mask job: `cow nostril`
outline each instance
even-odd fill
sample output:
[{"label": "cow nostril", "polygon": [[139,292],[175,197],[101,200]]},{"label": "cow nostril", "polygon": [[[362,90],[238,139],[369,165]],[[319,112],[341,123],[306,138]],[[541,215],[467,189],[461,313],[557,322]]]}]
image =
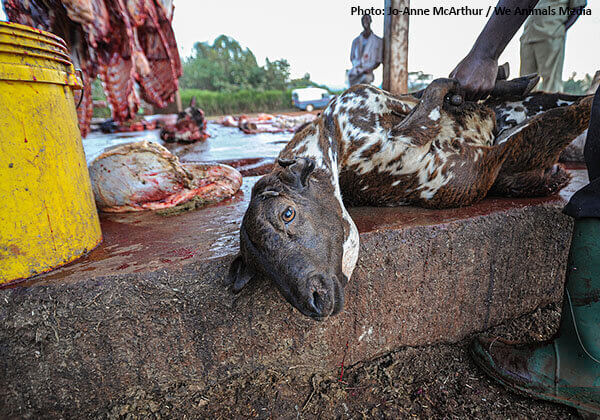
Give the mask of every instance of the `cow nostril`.
[{"label": "cow nostril", "polygon": [[319,315],[323,313],[325,305],[325,299],[324,299],[326,295],[324,293],[314,290],[316,291],[313,291],[309,298],[309,305],[312,311]]},{"label": "cow nostril", "polygon": [[315,291],[310,295],[308,304],[309,302],[310,309],[314,312],[318,314],[320,313],[319,302],[320,297],[319,296],[318,292]]},{"label": "cow nostril", "polygon": [[322,308],[322,302],[323,304],[320,294],[316,291],[314,291],[313,294],[313,299],[314,305],[318,310],[318,312],[320,312]]},{"label": "cow nostril", "polygon": [[326,279],[325,276],[317,275],[310,278],[308,285],[306,298],[309,310],[319,316],[323,316],[329,314],[331,307],[330,296]]}]

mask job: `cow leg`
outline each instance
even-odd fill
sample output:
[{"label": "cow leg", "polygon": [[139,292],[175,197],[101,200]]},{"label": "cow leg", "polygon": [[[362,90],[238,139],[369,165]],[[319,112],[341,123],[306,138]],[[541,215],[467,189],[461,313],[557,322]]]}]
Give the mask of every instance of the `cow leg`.
[{"label": "cow leg", "polygon": [[553,109],[520,124],[499,137],[497,141],[506,145],[507,157],[492,188],[490,193],[515,197],[528,196],[543,196],[552,195],[568,184],[570,177],[562,167],[556,163],[562,150],[579,134],[588,126],[590,118],[591,97],[587,97],[572,105]]},{"label": "cow leg", "polygon": [[587,97],[572,105],[553,109],[532,118],[512,129],[497,139],[498,144],[506,142],[508,156],[504,163],[500,172],[499,177],[517,173],[550,168],[556,163],[561,152],[574,138],[586,129],[589,123],[592,97]]},{"label": "cow leg", "polygon": [[517,98],[509,96],[506,98],[499,97],[486,100],[485,104],[493,109],[496,116],[497,125],[496,132],[498,136],[504,136],[506,131],[524,122],[528,119],[552,109],[562,107],[569,106],[579,101],[583,97],[579,96],[560,93],[535,92],[525,97]]},{"label": "cow leg", "polygon": [[543,170],[535,170],[511,174],[505,174],[497,179],[490,191],[490,194],[511,197],[528,197],[549,196],[557,193],[569,183],[571,179],[571,175],[566,171],[562,165],[556,164],[550,168]]}]

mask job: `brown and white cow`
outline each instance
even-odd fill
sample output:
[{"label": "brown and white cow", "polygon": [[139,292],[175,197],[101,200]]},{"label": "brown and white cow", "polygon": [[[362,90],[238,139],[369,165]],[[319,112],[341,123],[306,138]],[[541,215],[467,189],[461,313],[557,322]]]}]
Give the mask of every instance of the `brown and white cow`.
[{"label": "brown and white cow", "polygon": [[228,280],[234,292],[238,292],[254,277],[271,279],[290,303],[304,314],[318,320],[337,313],[343,308],[344,288],[356,265],[359,247],[358,231],[346,209],[346,205],[400,206],[409,204],[432,208],[444,208],[470,205],[481,200],[489,193],[511,196],[537,196],[554,194],[566,185],[570,178],[564,169],[556,164],[560,153],[569,142],[588,126],[592,98],[540,93],[516,96],[511,89],[484,102],[465,102],[456,80],[439,79],[432,82],[419,96],[395,96],[371,86],[361,85],[351,88],[330,103],[321,116],[298,132],[282,151],[273,171],[259,180],[253,188],[251,200],[240,229],[240,253],[231,265]]}]

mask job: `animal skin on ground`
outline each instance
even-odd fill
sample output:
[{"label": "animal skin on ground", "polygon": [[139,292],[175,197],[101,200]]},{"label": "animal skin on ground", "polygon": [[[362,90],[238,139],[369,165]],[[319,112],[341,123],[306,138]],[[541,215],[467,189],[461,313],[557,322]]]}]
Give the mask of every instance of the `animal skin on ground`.
[{"label": "animal skin on ground", "polygon": [[238,171],[227,165],[215,163],[199,163],[191,162],[181,163],[178,158],[160,144],[144,141],[122,144],[107,148],[89,164],[90,179],[97,207],[100,211],[117,213],[126,212],[169,209],[193,199],[200,200],[205,204],[217,202],[230,197],[238,191],[242,183],[242,176]]},{"label": "animal skin on ground", "polygon": [[[481,201],[488,193],[516,197],[552,195],[569,183],[570,176],[557,162],[561,152],[589,123],[592,98],[557,94],[517,92],[503,81],[500,97],[492,97],[484,102],[465,102],[458,83],[450,79],[437,79],[422,92],[420,99],[410,95],[395,96],[369,85],[357,85],[331,101],[320,117],[299,131],[282,151],[272,172],[259,180],[253,188],[251,200],[240,229],[240,253],[231,266],[228,278],[234,292],[238,292],[255,277],[272,280],[285,298],[303,314],[319,320],[338,313],[343,307],[343,288],[352,274],[358,258],[359,238],[357,229],[346,209],[346,205],[398,206],[413,205],[431,208],[444,208],[466,206]],[[514,86],[524,81],[515,79]]]}]

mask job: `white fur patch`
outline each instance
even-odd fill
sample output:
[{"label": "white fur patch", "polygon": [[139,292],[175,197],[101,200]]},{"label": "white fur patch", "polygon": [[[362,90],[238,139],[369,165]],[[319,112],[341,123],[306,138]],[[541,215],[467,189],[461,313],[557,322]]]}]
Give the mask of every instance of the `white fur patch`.
[{"label": "white fur patch", "polygon": [[302,141],[297,144],[293,150],[297,151],[305,146],[307,149],[302,155],[302,156],[311,158],[315,161],[316,167],[323,169],[326,168],[325,163],[323,152],[318,143],[319,137],[319,132],[317,127],[317,133],[306,137]]},{"label": "white fur patch", "polygon": [[334,190],[334,194],[340,206],[343,219],[348,223],[349,231],[345,233],[345,237],[343,246],[342,267],[342,271],[349,281],[358,260],[359,246],[359,235],[355,224],[344,206],[339,185],[339,169],[331,149],[329,151],[329,155],[331,171],[331,180]]},{"label": "white fur patch", "polygon": [[[521,123],[523,121],[527,118],[527,111],[524,106],[522,102],[506,102],[506,107],[500,115],[501,119],[502,118],[506,117],[506,121],[512,121],[517,124]],[[520,107],[521,111],[518,111],[515,109]]]},{"label": "white fur patch", "polygon": [[512,136],[518,133],[523,130],[523,129],[529,125],[529,122],[515,127],[505,130],[495,139],[496,143],[494,144],[501,144],[505,142]]},{"label": "white fur patch", "polygon": [[430,113],[428,117],[430,119],[434,121],[436,121],[440,118],[440,114],[439,107],[435,107]]},{"label": "white fur patch", "polygon": [[359,235],[358,230],[354,222],[345,209],[342,204],[343,213],[344,213],[343,217],[349,224],[349,234],[344,243],[343,248],[342,271],[346,277],[350,280],[358,259],[359,249]]},{"label": "white fur patch", "polygon": [[557,106],[570,105],[574,103],[574,101],[568,101],[560,99],[556,101]]}]

